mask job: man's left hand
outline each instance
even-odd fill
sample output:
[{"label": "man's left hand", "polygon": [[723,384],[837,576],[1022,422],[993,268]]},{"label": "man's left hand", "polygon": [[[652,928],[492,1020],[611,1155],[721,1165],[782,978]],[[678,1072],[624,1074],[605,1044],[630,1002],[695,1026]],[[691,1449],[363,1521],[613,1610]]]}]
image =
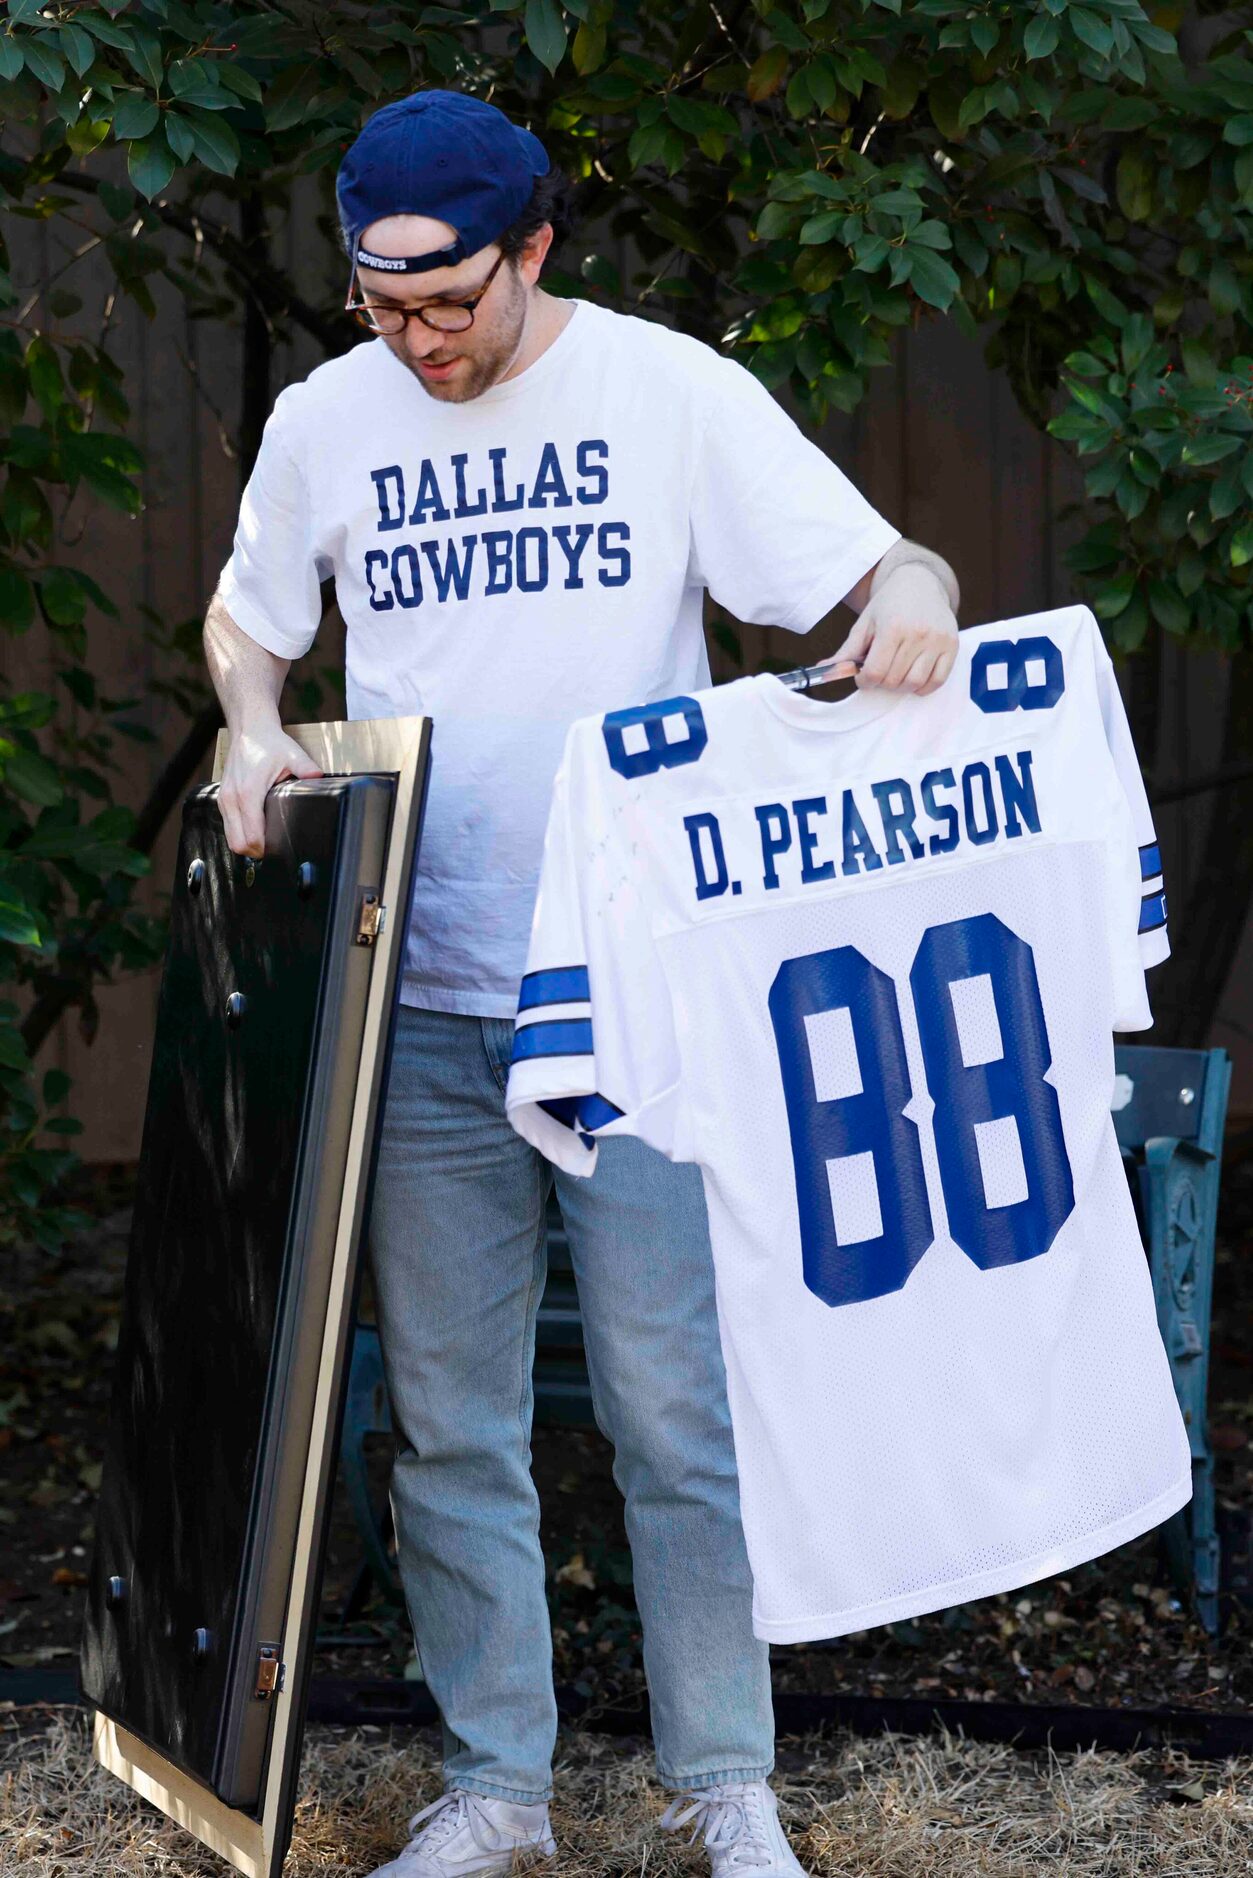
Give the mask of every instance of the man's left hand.
[{"label": "man's left hand", "polygon": [[956,657],[959,627],[945,588],[935,573],[921,563],[905,563],[891,570],[864,606],[843,645],[833,654],[831,662],[850,659],[863,661],[855,682],[863,688],[879,686],[924,694],[935,691],[947,679]]}]

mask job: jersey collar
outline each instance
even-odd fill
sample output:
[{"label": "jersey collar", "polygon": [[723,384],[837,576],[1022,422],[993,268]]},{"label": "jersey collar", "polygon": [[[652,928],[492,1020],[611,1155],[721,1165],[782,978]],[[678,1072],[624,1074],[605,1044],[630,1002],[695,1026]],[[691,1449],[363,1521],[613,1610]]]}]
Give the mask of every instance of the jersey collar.
[{"label": "jersey collar", "polygon": [[856,689],[845,698],[832,701],[819,700],[784,686],[773,673],[761,673],[754,680],[760,698],[778,716],[793,724],[824,733],[850,731],[874,721],[896,708],[908,694],[900,690]]}]

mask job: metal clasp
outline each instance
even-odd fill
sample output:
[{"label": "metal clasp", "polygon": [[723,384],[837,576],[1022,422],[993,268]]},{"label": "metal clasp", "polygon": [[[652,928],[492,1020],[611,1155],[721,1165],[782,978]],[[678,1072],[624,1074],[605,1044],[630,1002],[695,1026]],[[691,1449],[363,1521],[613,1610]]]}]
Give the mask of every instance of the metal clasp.
[{"label": "metal clasp", "polygon": [[355,943],[364,946],[372,946],[385,929],[386,909],[376,892],[366,891],[362,897]]},{"label": "metal clasp", "polygon": [[282,1690],[285,1666],[280,1662],[280,1645],[261,1645],[259,1651],[254,1695],[256,1699],[264,1701]]}]

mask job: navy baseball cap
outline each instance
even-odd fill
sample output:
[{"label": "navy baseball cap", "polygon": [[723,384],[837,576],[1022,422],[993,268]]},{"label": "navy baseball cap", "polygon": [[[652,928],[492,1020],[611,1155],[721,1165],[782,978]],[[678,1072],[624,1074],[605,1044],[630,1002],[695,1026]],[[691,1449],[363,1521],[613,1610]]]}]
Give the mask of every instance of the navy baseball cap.
[{"label": "navy baseball cap", "polygon": [[[531,197],[535,177],[548,172],[551,160],[539,140],[490,103],[463,93],[431,88],[386,105],[369,118],[341,161],[336,180],[337,207],[353,264],[397,274],[417,273],[454,265],[491,243],[515,220]],[[456,230],[455,242],[423,256],[381,256],[360,246],[361,232],[376,220],[399,213],[414,213],[444,221]]]}]

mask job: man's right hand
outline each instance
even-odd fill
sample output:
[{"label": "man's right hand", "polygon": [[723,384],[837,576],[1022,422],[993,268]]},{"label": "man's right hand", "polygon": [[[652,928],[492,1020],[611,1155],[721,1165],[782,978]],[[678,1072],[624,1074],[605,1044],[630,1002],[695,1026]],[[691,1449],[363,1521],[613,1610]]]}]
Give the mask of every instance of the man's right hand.
[{"label": "man's right hand", "polygon": [[286,777],[313,778],[323,774],[316,762],[276,724],[271,728],[253,728],[232,736],[217,796],[229,848],[235,853],[260,858],[264,852],[264,801],[271,786]]}]

